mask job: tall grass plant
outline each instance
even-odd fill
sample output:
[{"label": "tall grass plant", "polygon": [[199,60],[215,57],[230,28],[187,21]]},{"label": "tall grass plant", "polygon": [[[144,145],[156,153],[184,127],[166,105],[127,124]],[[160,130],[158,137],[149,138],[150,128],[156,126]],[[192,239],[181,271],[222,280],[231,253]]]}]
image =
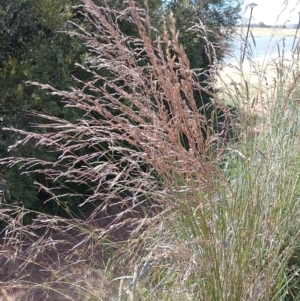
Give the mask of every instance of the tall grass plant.
[{"label": "tall grass plant", "polygon": [[[90,23],[97,29],[98,35],[91,35],[80,27],[76,34],[83,39],[91,54],[86,64],[78,67],[91,76],[91,80],[83,82],[76,78],[80,88],[60,91],[48,85],[33,83],[52,94],[61,97],[66,107],[83,112],[75,123],[34,112],[46,122],[35,125],[41,132],[12,129],[20,138],[11,150],[31,140],[39,147],[54,147],[58,153],[56,162],[44,161],[34,158],[6,158],[1,160],[2,164],[9,167],[18,164],[22,172],[40,174],[53,184],[47,187],[37,181],[36,185],[49,195],[48,202],[59,202],[64,196],[59,191],[67,182],[88,187],[86,192],[69,192],[67,196],[81,199],[81,214],[75,214],[68,207],[64,208],[72,218],[47,215],[3,203],[0,212],[0,218],[8,223],[2,233],[1,250],[1,288],[3,295],[20,300],[127,300],[298,300],[300,295],[298,278],[299,222],[300,211],[299,198],[299,145],[300,123],[297,57],[292,57],[293,68],[282,59],[281,64],[274,62],[277,72],[271,90],[263,88],[263,79],[256,85],[243,78],[243,65],[239,70],[243,80],[224,90],[235,106],[237,117],[230,114],[220,92],[215,92],[213,81],[203,86],[194,70],[190,69],[183,47],[179,44],[174,19],[170,16],[172,27],[161,34],[154,30],[146,11],[136,7],[133,1],[129,1],[129,7],[122,12],[112,11],[107,7],[100,8],[88,0],[84,0],[83,8]],[[216,130],[210,120],[198,110],[194,97],[201,98],[203,92],[211,96],[213,109],[221,109],[226,117],[221,132]],[[118,26],[118,20],[130,23],[139,33],[138,37],[124,36]],[[261,103],[268,108],[263,115],[255,113],[255,105]],[[228,124],[234,128],[236,139],[231,139],[223,133],[229,131]],[[26,214],[35,214],[32,223],[26,225],[22,222]],[[220,75],[216,66],[210,70],[214,81]],[[255,91],[252,107],[249,91]],[[183,135],[187,144],[183,144]]]}]

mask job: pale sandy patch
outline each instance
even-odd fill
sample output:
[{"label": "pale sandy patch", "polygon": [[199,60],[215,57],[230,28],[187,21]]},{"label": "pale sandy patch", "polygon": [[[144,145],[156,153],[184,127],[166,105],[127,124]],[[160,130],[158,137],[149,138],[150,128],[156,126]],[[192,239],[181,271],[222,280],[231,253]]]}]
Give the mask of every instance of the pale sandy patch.
[{"label": "pale sandy patch", "polygon": [[270,82],[278,77],[279,68],[283,66],[283,65],[289,69],[288,66],[291,65],[297,61],[297,55],[291,51],[279,55],[278,53],[262,57],[249,59],[245,59],[243,63],[239,60],[234,61],[230,63],[220,63],[218,67],[219,72],[220,76],[219,80],[219,84],[235,84],[243,82],[247,80],[248,83],[255,83],[264,80]]},{"label": "pale sandy patch", "polygon": [[246,59],[242,64],[240,60],[228,64],[222,63],[217,67],[218,73],[216,77],[216,87],[219,92],[219,98],[231,105],[238,105],[244,108],[246,112],[263,118],[268,115],[270,110],[278,96],[278,91],[287,91],[295,80],[294,76],[300,69],[299,55],[292,52],[288,52],[283,55],[273,55],[251,59]]}]

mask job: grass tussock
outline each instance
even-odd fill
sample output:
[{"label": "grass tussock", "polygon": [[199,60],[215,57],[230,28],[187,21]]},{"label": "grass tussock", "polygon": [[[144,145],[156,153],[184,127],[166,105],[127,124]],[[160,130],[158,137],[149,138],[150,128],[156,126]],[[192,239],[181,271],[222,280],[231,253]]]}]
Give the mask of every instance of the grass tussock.
[{"label": "grass tussock", "polygon": [[[78,66],[86,76],[85,80],[77,78],[78,86],[67,91],[59,91],[48,85],[32,83],[61,98],[69,109],[78,115],[74,122],[32,112],[44,121],[35,125],[32,133],[10,128],[21,137],[11,148],[12,153],[17,146],[33,141],[36,147],[54,150],[58,157],[54,162],[36,158],[4,158],[0,163],[8,167],[18,165],[23,174],[35,173],[52,184],[47,186],[44,181],[36,181],[36,185],[49,196],[46,201],[60,204],[68,217],[53,216],[6,204],[0,208],[0,218],[6,222],[1,241],[1,284],[2,295],[21,300],[171,300],[298,300],[300,296],[298,279],[299,259],[297,253],[299,246],[299,149],[300,121],[297,86],[299,77],[297,68],[286,66],[283,59],[273,85],[271,100],[262,79],[259,86],[244,80],[225,91],[235,105],[239,119],[239,136],[237,140],[224,140],[223,134],[215,131],[211,120],[203,113],[213,106],[213,110],[222,109],[228,120],[232,119],[220,95],[199,81],[200,75],[189,68],[189,62],[179,41],[172,16],[170,20],[172,25],[161,34],[153,28],[146,11],[138,8],[130,0],[128,8],[120,12],[96,7],[91,1],[85,0],[83,6],[87,18],[97,34],[92,35],[81,27],[75,34],[83,39],[91,54],[84,65]],[[251,101],[250,91],[254,91],[255,103],[273,100],[264,118],[249,113],[244,106]],[[131,36],[121,32],[117,22],[128,22],[137,35]],[[63,202],[66,197],[75,199],[80,210],[76,212]],[[31,224],[23,224],[24,216],[33,215]],[[204,94],[213,100],[209,108],[204,101]],[[258,135],[254,134],[257,125],[261,128]],[[297,60],[293,59],[292,64],[297,65]]]}]

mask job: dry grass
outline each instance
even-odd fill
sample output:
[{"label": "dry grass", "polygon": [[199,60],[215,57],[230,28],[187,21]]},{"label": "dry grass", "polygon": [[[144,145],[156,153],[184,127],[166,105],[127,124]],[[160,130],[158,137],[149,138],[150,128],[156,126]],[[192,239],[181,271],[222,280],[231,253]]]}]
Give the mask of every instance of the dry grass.
[{"label": "dry grass", "polygon": [[[119,12],[97,7],[89,0],[84,0],[84,9],[97,34],[92,35],[83,28],[78,28],[77,35],[83,39],[91,54],[85,65],[78,66],[91,78],[85,81],[77,80],[79,88],[61,92],[48,85],[32,83],[62,98],[66,107],[79,113],[75,123],[34,112],[46,122],[33,125],[42,131],[27,132],[8,128],[22,137],[10,150],[34,140],[36,147],[55,149],[59,153],[55,162],[31,158],[5,158],[0,161],[7,166],[20,164],[22,173],[41,174],[53,183],[50,188],[37,181],[36,186],[48,193],[50,200],[60,202],[63,196],[56,191],[67,183],[88,186],[85,192],[69,192],[68,196],[81,198],[82,218],[67,219],[38,213],[30,225],[22,224],[23,216],[31,212],[19,207],[3,206],[0,211],[0,217],[8,222],[3,234],[0,252],[2,272],[0,285],[4,297],[12,298],[14,289],[23,291],[20,300],[235,300],[285,300],[287,295],[298,297],[289,285],[298,273],[297,264],[291,268],[289,261],[299,245],[299,175],[299,110],[296,102],[299,73],[294,73],[293,81],[284,81],[290,69],[282,64],[272,96],[276,97],[276,105],[269,107],[265,129],[256,139],[251,135],[258,121],[244,111],[243,103],[249,103],[253,88],[255,92],[254,104],[262,103],[270,94],[264,94],[262,73],[259,87],[244,81],[225,91],[237,108],[241,119],[240,138],[237,143],[222,140],[222,135],[213,131],[210,120],[200,113],[195,101],[205,93],[211,97],[215,106],[223,109],[230,119],[220,95],[200,83],[197,74],[189,68],[189,62],[179,42],[174,20],[170,15],[171,26],[161,34],[153,28],[146,11],[136,7],[130,0],[128,8]],[[120,20],[127,22],[137,31],[137,36],[128,36],[117,26]],[[183,134],[189,146],[184,148],[182,141]],[[217,69],[211,69],[212,74],[218,76]],[[92,209],[84,212],[85,205]]]},{"label": "dry grass", "polygon": [[[22,217],[29,213],[24,209],[6,207],[1,209],[1,218],[9,221],[2,239],[2,268],[6,271],[2,279],[3,289],[8,290],[14,283],[27,289],[28,298],[86,300],[106,300],[109,295],[116,295],[116,286],[108,280],[112,275],[129,275],[144,255],[149,253],[146,245],[154,241],[158,244],[162,238],[154,237],[151,231],[160,225],[162,220],[168,220],[168,212],[179,209],[175,201],[171,206],[178,189],[193,194],[215,192],[214,183],[221,175],[212,159],[211,149],[218,137],[211,133],[204,137],[209,125],[205,116],[200,114],[194,97],[201,99],[203,93],[213,96],[212,92],[199,83],[197,74],[191,70],[182,46],[178,42],[178,35],[171,15],[172,27],[160,35],[152,26],[148,15],[131,1],[129,7],[123,11],[111,11],[108,7],[98,8],[91,1],[85,0],[83,7],[97,34],[93,36],[80,27],[76,35],[83,39],[91,54],[85,65],[78,66],[91,77],[89,81],[76,80],[80,88],[74,88],[69,91],[59,91],[48,85],[32,83],[63,99],[65,106],[82,113],[75,123],[38,113],[31,113],[45,120],[45,124],[32,125],[43,131],[27,132],[15,129],[7,129],[25,137],[12,146],[10,150],[34,140],[36,147],[55,149],[59,153],[55,162],[32,158],[2,158],[1,163],[11,167],[20,163],[22,172],[40,174],[52,183],[51,188],[37,181],[36,185],[50,196],[48,201],[58,202],[65,196],[56,192],[67,183],[88,186],[88,190],[81,193],[68,193],[68,197],[81,198],[81,206],[97,204],[84,221],[75,217],[70,220],[38,213],[30,225],[22,225]],[[128,22],[138,33],[134,38],[120,31],[118,21]],[[181,142],[184,134],[189,147],[185,148]],[[110,266],[112,255],[114,261],[112,270]]]}]

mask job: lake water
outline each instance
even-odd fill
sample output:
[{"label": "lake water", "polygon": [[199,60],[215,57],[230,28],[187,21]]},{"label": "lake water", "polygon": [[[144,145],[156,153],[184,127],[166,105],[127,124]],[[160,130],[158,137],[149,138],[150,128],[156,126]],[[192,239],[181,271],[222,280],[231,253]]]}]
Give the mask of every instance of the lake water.
[{"label": "lake water", "polygon": [[[255,35],[253,40],[252,36],[249,34],[247,43],[249,51],[251,49],[252,56],[251,57],[255,58],[259,58],[264,57],[267,53],[267,56],[273,56],[278,55],[278,47],[281,53],[284,48],[284,52],[291,52],[294,40],[294,36],[289,36],[283,37],[273,36],[272,39],[270,35]],[[225,56],[224,61],[227,62],[234,62],[239,61],[242,55],[244,48],[244,41],[237,38],[232,44],[231,52]],[[299,38],[296,38],[295,47],[299,42]],[[246,51],[245,60],[247,59],[247,53]]]}]

